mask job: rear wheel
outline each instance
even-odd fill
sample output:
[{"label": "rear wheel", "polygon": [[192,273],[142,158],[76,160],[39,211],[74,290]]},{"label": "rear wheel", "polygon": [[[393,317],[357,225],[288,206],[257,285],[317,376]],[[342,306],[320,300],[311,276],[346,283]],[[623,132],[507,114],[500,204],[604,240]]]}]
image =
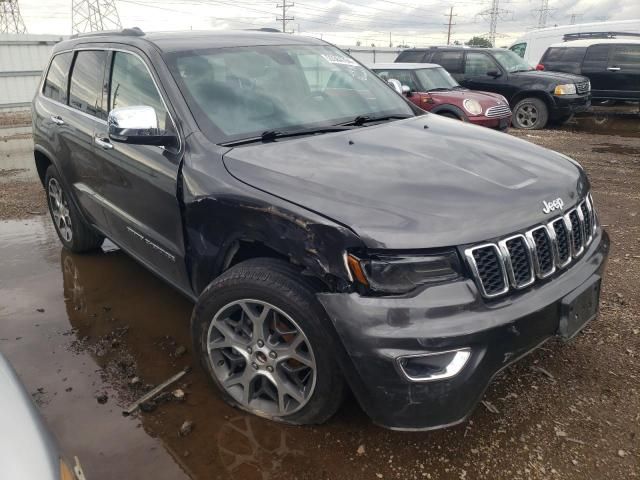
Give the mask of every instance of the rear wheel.
[{"label": "rear wheel", "polygon": [[530,97],[522,100],[517,103],[513,110],[512,123],[515,128],[524,129],[541,129],[546,126],[548,119],[548,108],[544,101],[537,98]]},{"label": "rear wheel", "polygon": [[257,415],[292,424],[322,423],[333,415],[341,403],[344,390],[344,383],[336,361],[330,336],[327,332],[328,319],[321,305],[317,302],[313,289],[293,266],[281,260],[265,258],[245,261],[233,267],[212,282],[201,295],[192,315],[192,330],[195,347],[206,370],[226,401],[235,406]]},{"label": "rear wheel", "polygon": [[68,194],[65,190],[59,174],[55,166],[50,164],[45,175],[45,184],[48,207],[57,233],[64,247],[73,252],[79,253],[97,249],[102,243],[104,238],[95,232],[92,227],[86,224],[80,214],[71,201]]}]

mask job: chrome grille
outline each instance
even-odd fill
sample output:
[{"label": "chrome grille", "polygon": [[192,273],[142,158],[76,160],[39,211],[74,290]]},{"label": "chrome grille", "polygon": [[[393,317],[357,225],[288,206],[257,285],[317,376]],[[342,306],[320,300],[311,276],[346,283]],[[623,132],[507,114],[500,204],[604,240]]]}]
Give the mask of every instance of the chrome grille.
[{"label": "chrome grille", "polygon": [[465,256],[483,296],[490,298],[505,294],[511,289],[522,289],[532,284],[538,279],[543,279],[550,276],[559,269],[565,268],[578,258],[591,243],[595,235],[596,222],[590,194],[581,202],[562,216],[528,230],[522,234],[511,235],[494,243],[486,243],[465,249]]},{"label": "chrome grille", "polygon": [[508,105],[498,105],[488,108],[485,113],[485,116],[491,118],[500,117],[504,117],[510,115],[511,111]]},{"label": "chrome grille", "polygon": [[586,93],[590,91],[591,89],[590,82],[586,82],[577,83],[576,85],[576,89],[578,93]]}]

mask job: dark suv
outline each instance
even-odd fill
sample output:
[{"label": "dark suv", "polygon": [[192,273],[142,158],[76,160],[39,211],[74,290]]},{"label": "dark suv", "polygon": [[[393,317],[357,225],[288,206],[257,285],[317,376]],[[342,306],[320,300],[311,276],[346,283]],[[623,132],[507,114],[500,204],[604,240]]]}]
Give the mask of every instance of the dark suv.
[{"label": "dark suv", "polygon": [[515,53],[507,49],[456,47],[434,47],[426,49],[412,49],[401,52],[395,62],[420,62],[435,63],[444,67],[463,86],[470,89],[499,93],[508,100],[513,113],[512,122],[514,127],[524,129],[540,129],[545,127],[549,121],[559,123],[566,121],[575,113],[586,111],[590,108],[591,89],[588,78],[576,75],[556,72],[541,72],[534,69]]},{"label": "dark suv", "polygon": [[591,83],[594,101],[625,101],[640,102],[640,40],[617,38],[619,39],[590,39],[569,41],[553,45],[546,50],[537,67],[539,70],[580,74],[588,77]]},{"label": "dark suv", "polygon": [[582,168],[570,158],[506,135],[421,111],[377,76],[337,48],[316,39],[268,32],[193,32],[145,34],[137,30],[83,36],[58,43],[32,105],[36,165],[47,194],[52,219],[63,246],[74,252],[95,251],[106,237],[195,302],[191,323],[196,353],[223,397],[233,405],[264,417],[299,425],[326,421],[338,408],[348,385],[374,422],[397,429],[427,429],[456,424],[468,416],[495,374],[551,337],[570,338],[595,316],[609,241],[595,215],[589,182]]}]

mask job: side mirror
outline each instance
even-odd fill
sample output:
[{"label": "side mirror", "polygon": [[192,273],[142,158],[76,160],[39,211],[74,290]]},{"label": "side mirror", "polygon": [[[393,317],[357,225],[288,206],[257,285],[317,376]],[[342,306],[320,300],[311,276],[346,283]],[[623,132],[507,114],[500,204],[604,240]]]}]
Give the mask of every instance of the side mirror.
[{"label": "side mirror", "polygon": [[500,71],[496,70],[491,70],[486,73],[488,77],[489,76],[495,78],[497,78],[501,76],[502,74]]},{"label": "side mirror", "polygon": [[402,85],[401,88],[401,93],[409,97],[412,95],[411,88],[406,85]]},{"label": "side mirror", "polygon": [[401,94],[403,93],[402,89],[402,85],[400,81],[396,79],[390,78],[392,79],[388,79],[387,81],[397,92]]},{"label": "side mirror", "polygon": [[155,110],[149,106],[132,106],[128,107],[116,108],[109,112],[108,119],[108,133],[111,140],[118,142],[131,144],[146,145],[166,146],[174,144],[175,140],[175,136],[167,133],[159,129],[157,117]]}]

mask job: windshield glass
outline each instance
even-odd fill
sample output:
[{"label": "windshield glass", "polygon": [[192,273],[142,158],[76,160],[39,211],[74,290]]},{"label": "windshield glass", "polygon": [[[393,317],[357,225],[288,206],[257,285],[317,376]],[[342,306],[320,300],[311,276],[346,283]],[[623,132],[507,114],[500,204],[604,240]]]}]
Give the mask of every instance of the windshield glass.
[{"label": "windshield glass", "polygon": [[437,68],[420,69],[415,71],[417,77],[423,91],[427,91],[437,89],[451,89],[460,85],[456,81],[442,66]]},{"label": "windshield glass", "polygon": [[331,46],[283,45],[221,48],[173,53],[166,59],[200,127],[218,143],[255,137],[266,131],[299,129],[334,125],[351,121],[358,116],[375,117],[389,115],[414,116],[413,112],[406,102],[381,80],[340,50]]},{"label": "windshield glass", "polygon": [[533,69],[526,61],[511,50],[494,50],[493,54],[495,58],[500,64],[504,69],[511,73],[519,71],[528,71]]}]

